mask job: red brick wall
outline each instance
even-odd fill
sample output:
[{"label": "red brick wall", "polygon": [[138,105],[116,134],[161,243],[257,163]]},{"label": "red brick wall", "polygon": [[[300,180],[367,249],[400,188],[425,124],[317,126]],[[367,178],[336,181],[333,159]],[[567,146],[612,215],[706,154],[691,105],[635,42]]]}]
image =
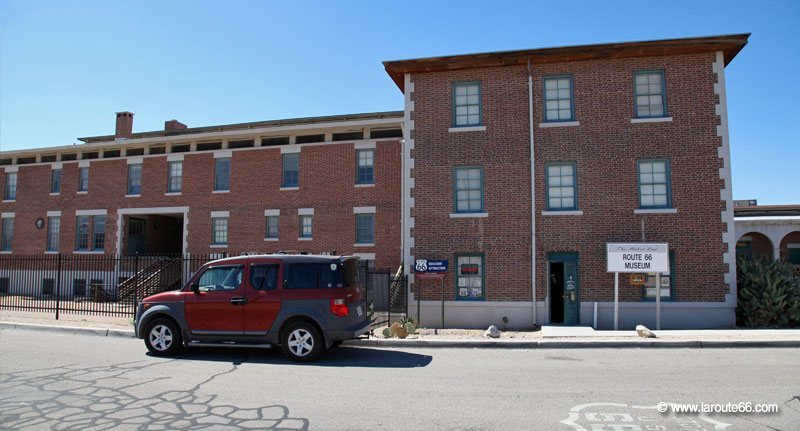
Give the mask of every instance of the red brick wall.
[{"label": "red brick wall", "polygon": [[[677,301],[723,301],[726,288],[722,278],[727,269],[722,259],[727,246],[722,242],[723,224],[719,216],[725,205],[720,199],[722,161],[716,155],[722,140],[715,134],[719,119],[714,113],[718,98],[712,89],[717,76],[712,72],[714,53],[535,65],[533,82],[536,161],[537,300],[543,300],[547,294],[546,261],[549,252],[579,252],[582,301],[613,301],[613,275],[606,273],[605,242],[642,241],[642,220],[646,242],[668,242],[676,257],[675,281]],[[453,259],[456,252],[484,252],[486,256],[486,300],[530,301],[530,197],[527,68],[518,66],[413,75],[415,159],[414,257]],[[671,170],[672,204],[678,214],[633,214],[638,205],[636,162],[644,158],[669,158]],[[634,70],[665,69],[668,111],[673,122],[631,124],[634,115],[633,74]],[[583,216],[545,216],[545,163],[568,161],[577,162],[579,207]],[[482,165],[484,169],[485,205],[489,218],[452,219],[452,167],[456,165]],[[542,76],[573,74],[576,127],[542,128]],[[474,80],[483,82],[483,121],[487,131],[450,133],[453,82]],[[622,301],[640,301],[643,289],[625,284],[620,289]],[[454,299],[454,283],[450,274],[445,281],[447,299]],[[439,299],[439,292],[431,288],[424,298]]]},{"label": "red brick wall", "polygon": [[[232,150],[230,193],[213,193],[214,163],[212,152],[184,153],[182,195],[167,197],[167,155],[144,156],[142,171],[142,193],[140,197],[127,197],[127,161],[122,159],[91,160],[88,194],[77,194],[78,162],[63,162],[61,196],[50,196],[51,165],[19,166],[17,200],[10,203],[0,203],[0,212],[15,212],[13,254],[41,254],[45,249],[47,228],[36,230],[35,218],[46,218],[47,211],[62,210],[60,251],[70,254],[75,248],[75,209],[108,209],[105,253],[116,253],[117,213],[118,208],[190,207],[188,218],[188,251],[193,254],[225,251],[211,247],[211,211],[230,211],[228,252],[298,250],[313,252],[335,251],[339,253],[376,253],[376,266],[396,268],[400,263],[400,227],[401,143],[396,140],[377,141],[375,153],[375,187],[355,187],[356,151],[352,143],[335,143],[302,147],[300,159],[300,191],[280,191],[281,156],[279,147]],[[357,206],[376,206],[375,247],[355,247],[355,217],[352,209]],[[314,241],[298,241],[298,208],[314,208]],[[265,242],[265,209],[281,209],[279,241]]]}]

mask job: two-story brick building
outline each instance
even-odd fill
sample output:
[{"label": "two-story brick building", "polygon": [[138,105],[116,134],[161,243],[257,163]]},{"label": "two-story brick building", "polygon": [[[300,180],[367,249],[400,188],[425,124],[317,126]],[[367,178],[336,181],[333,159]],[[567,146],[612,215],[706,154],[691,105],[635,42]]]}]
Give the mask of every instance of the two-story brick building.
[{"label": "two-story brick building", "polygon": [[[83,138],[84,144],[0,153],[2,201],[2,254],[64,253],[78,254],[191,253],[297,250],[357,254],[384,268],[403,265],[411,283],[410,311],[427,326],[484,327],[491,324],[519,329],[537,323],[594,324],[607,328],[612,324],[613,275],[606,272],[605,245],[609,242],[668,242],[671,270],[662,276],[663,327],[731,327],[736,320],[735,243],[724,69],[747,43],[748,34],[737,35],[512,51],[385,62],[385,68],[405,96],[405,111],[188,128],[173,119],[160,131],[132,133],[133,113],[118,113],[115,135]],[[655,274],[622,277],[620,317],[621,327],[654,322]],[[452,262],[443,282],[413,280],[413,261],[424,258]]]},{"label": "two-story brick building", "polygon": [[[606,242],[668,242],[672,270],[662,276],[663,327],[732,327],[736,302],[733,218],[724,68],[746,44],[748,35],[727,36],[540,49],[384,62],[386,69],[405,96],[405,115],[403,215],[404,265],[409,272],[415,259],[447,259],[454,264],[443,282],[412,280],[419,304],[423,325],[441,324],[443,306],[446,326],[487,326],[527,327],[534,323],[593,324],[596,303],[599,327],[609,328],[613,319],[613,275],[606,272]],[[655,275],[643,274],[637,277],[623,277],[620,289],[620,326],[654,322]],[[568,295],[565,284],[575,289]]]}]

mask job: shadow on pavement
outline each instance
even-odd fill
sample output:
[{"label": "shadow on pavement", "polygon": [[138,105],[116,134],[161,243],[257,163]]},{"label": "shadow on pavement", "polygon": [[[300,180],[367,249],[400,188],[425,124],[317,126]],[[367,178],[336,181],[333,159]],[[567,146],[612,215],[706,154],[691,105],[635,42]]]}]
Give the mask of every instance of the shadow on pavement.
[{"label": "shadow on pavement", "polygon": [[213,348],[207,347],[185,349],[176,359],[181,360],[227,362],[237,365],[244,361],[250,364],[263,364],[305,366],[382,368],[411,368],[424,367],[431,363],[432,357],[428,355],[423,355],[391,349],[386,350],[369,348],[340,346],[324,352],[316,361],[308,363],[301,363],[293,362],[285,358],[280,348],[265,349],[231,348]]}]

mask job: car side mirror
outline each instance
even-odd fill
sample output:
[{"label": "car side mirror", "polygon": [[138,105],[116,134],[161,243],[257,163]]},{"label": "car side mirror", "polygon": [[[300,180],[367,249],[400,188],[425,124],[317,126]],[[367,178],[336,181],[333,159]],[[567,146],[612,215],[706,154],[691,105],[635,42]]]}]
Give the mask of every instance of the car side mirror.
[{"label": "car side mirror", "polygon": [[199,294],[200,292],[199,284],[195,282],[193,283],[192,283],[190,287],[192,291],[196,294]]}]

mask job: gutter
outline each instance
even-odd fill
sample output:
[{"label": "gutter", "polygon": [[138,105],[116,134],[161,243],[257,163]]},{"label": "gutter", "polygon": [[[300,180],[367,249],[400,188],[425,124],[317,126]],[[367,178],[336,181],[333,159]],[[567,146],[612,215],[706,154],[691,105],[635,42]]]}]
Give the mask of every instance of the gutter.
[{"label": "gutter", "polygon": [[533,83],[530,59],[527,63],[528,71],[528,88],[529,110],[530,142],[530,168],[531,200],[531,264],[532,320],[534,327],[537,323],[536,290],[536,231],[535,200],[536,196],[535,187],[535,169],[534,136],[533,94]]}]

